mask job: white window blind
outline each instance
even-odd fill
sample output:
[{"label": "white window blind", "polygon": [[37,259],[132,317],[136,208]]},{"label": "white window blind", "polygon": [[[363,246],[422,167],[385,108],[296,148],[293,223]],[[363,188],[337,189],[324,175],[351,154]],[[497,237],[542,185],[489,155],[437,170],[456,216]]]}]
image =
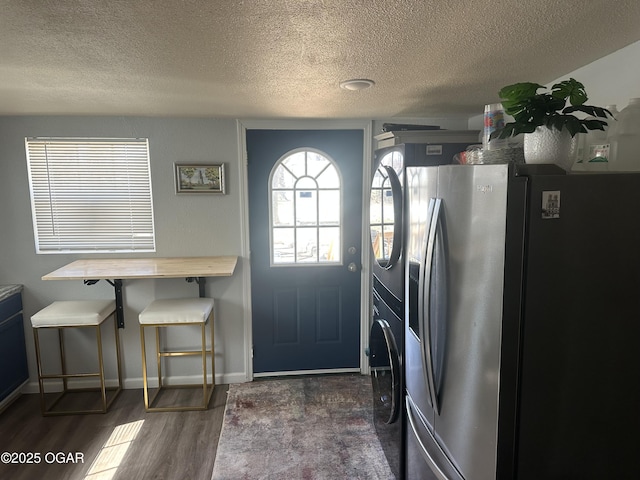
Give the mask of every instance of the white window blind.
[{"label": "white window blind", "polygon": [[148,139],[83,139],[61,138],[26,138],[26,146],[36,247],[37,253],[94,252],[142,252],[155,251],[155,245]]}]

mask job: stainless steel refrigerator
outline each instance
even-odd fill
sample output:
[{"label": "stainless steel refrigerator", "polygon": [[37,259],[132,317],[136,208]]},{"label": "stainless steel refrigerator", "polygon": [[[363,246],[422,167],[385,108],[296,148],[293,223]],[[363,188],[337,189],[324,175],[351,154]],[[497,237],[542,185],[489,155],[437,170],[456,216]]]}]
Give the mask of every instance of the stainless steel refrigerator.
[{"label": "stainless steel refrigerator", "polygon": [[640,208],[640,174],[596,174],[570,175],[550,165],[470,165],[408,168],[407,208],[405,346],[407,437],[406,474],[410,480],[429,479],[635,479],[640,471]]},{"label": "stainless steel refrigerator", "polygon": [[405,218],[403,211],[405,176],[405,168],[412,166],[433,166],[452,163],[453,156],[478,139],[478,131],[461,131],[431,130],[423,132],[413,132],[413,137],[425,142],[398,144],[376,150],[373,159],[373,175],[370,191],[370,234],[372,249],[373,315],[369,341],[369,348],[375,425],[378,436],[394,476],[399,480],[404,478],[404,449],[405,432],[403,363],[404,353],[404,270],[403,237]]}]

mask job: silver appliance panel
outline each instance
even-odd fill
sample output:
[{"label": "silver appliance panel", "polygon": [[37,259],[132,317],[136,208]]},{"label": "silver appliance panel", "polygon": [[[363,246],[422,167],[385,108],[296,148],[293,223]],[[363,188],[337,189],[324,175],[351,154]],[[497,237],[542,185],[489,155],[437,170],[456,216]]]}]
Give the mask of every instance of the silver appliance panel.
[{"label": "silver appliance panel", "polygon": [[448,312],[442,383],[439,392],[441,409],[434,421],[435,436],[449,456],[456,459],[456,465],[466,479],[483,480],[495,479],[496,463],[501,334],[503,295],[508,169],[508,165],[479,165],[475,166],[446,166],[439,169],[438,196],[442,199],[448,256]]},{"label": "silver appliance panel", "polygon": [[496,462],[499,376],[508,171],[508,165],[481,165],[477,166],[448,166],[408,169],[407,205],[409,222],[406,254],[407,320],[405,325],[406,371],[407,392],[416,407],[414,418],[421,419],[434,440],[464,478],[471,480],[496,479]]}]

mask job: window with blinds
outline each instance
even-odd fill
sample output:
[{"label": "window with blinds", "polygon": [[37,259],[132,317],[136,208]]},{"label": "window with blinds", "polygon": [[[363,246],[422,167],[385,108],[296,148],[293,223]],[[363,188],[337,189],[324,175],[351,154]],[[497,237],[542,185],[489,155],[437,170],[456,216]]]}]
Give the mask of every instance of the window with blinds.
[{"label": "window with blinds", "polygon": [[102,252],[155,252],[155,244],[148,139],[85,139],[63,138],[26,138],[26,148],[36,248],[37,253]]}]

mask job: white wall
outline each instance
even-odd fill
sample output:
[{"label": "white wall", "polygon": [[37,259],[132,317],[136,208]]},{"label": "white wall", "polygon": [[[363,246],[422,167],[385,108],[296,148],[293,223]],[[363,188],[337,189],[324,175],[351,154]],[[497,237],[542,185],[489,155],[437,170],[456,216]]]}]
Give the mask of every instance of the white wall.
[{"label": "white wall", "polygon": [[636,42],[590,64],[568,73],[550,84],[572,77],[584,84],[589,98],[587,104],[599,106],[604,106],[613,104],[617,105],[617,109],[621,110],[626,107],[630,98],[640,97],[640,42]]},{"label": "white wall", "polygon": [[[80,298],[113,298],[113,288],[104,281],[92,286],[85,286],[79,281],[42,281],[41,276],[75,259],[90,255],[39,255],[35,253],[25,153],[24,138],[30,136],[149,137],[157,251],[153,256],[241,255],[240,197],[236,124],[235,120],[130,118],[114,117],[0,117],[0,284],[23,284],[25,327],[31,379],[29,391],[37,391],[34,351],[29,316],[53,301]],[[208,278],[205,294],[216,299],[216,368],[218,381],[231,382],[245,381],[242,273],[244,262],[241,258],[233,278]],[[141,387],[141,367],[138,313],[153,299],[198,295],[197,285],[181,279],[124,280],[125,321],[126,327],[122,332],[125,387]],[[175,196],[173,162],[202,162],[225,163],[228,195]],[[172,375],[181,375],[192,367],[181,363],[197,359],[177,359]],[[77,339],[79,350],[92,351],[91,338]],[[51,362],[53,353],[47,348],[46,359]],[[130,256],[126,255],[100,255],[115,258]],[[190,372],[198,372],[197,365]]]},{"label": "white wall", "polygon": [[[570,78],[574,78],[584,84],[588,97],[587,104],[596,106],[617,105],[618,112],[626,107],[630,98],[640,97],[640,42],[636,42],[613,53],[576,70],[570,72],[547,84],[549,87],[558,82]],[[483,119],[482,112],[478,112],[477,116],[470,117],[468,125],[468,129],[481,129],[483,125]],[[496,95],[499,89],[505,85],[498,85],[496,89]],[[531,79],[522,79],[521,81],[531,81]]]}]

